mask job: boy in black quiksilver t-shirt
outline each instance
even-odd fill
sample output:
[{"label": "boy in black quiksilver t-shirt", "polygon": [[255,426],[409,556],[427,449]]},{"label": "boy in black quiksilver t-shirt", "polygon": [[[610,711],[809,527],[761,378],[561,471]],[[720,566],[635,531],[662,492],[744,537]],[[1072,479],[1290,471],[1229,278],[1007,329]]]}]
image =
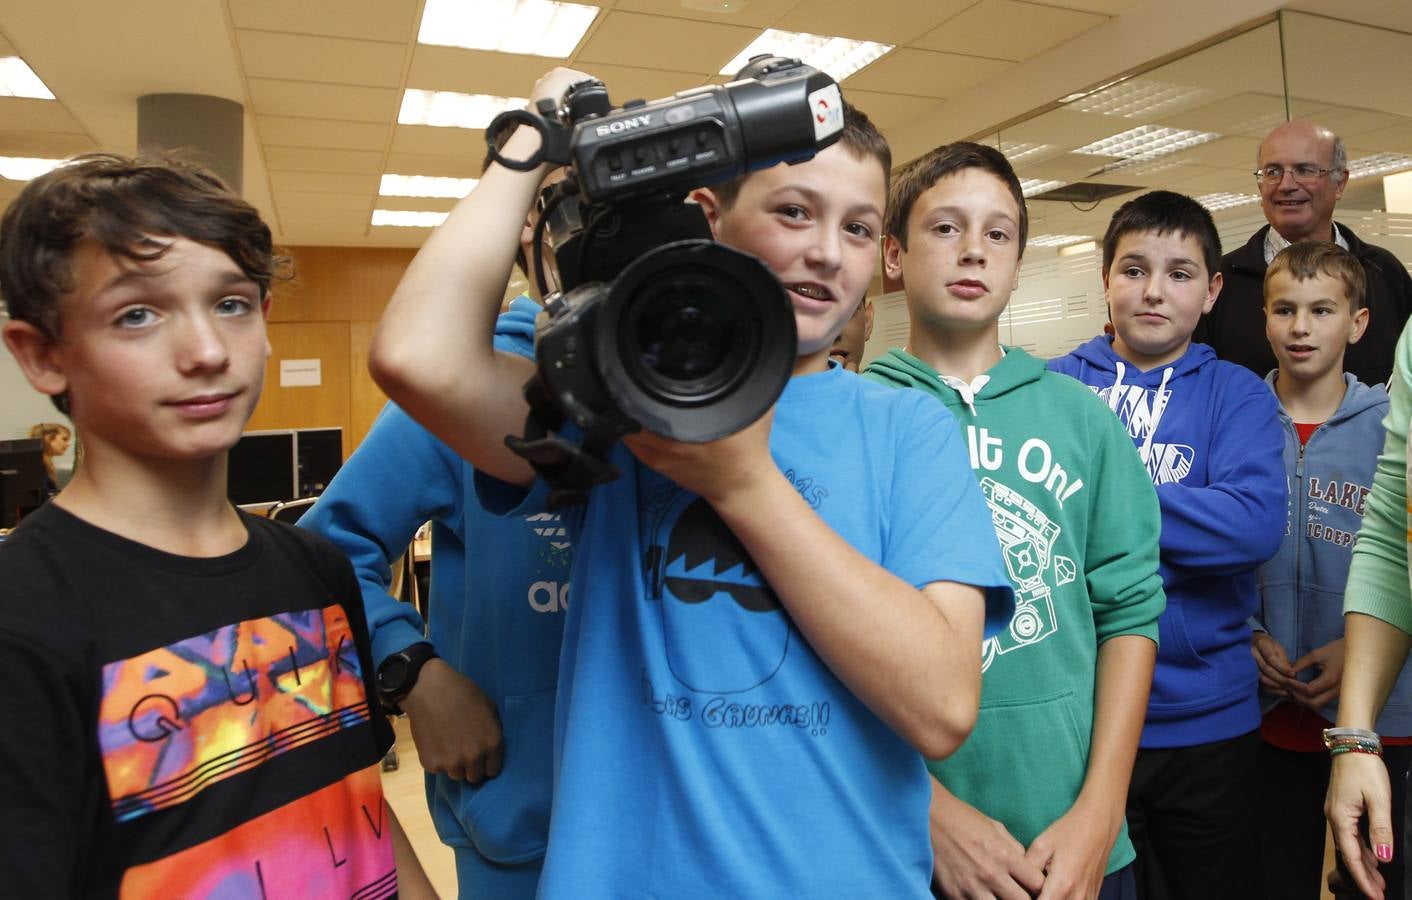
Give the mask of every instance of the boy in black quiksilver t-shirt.
[{"label": "boy in black quiksilver t-shirt", "polygon": [[393,896],[399,889],[396,859],[403,860],[402,896],[432,894],[381,792],[377,763],[392,737],[374,702],[369,649],[357,585],[347,561],[319,538],[238,512],[225,498],[226,450],[236,442],[258,399],[269,349],[263,320],[276,267],[269,230],[257,213],[206,171],[174,161],[85,156],[30,183],[0,220],[0,290],[11,314],[3,338],[31,384],[71,416],[86,447],[85,463],[55,500],[27,518],[0,548],[0,719],[0,864],[6,892],[18,896]]}]

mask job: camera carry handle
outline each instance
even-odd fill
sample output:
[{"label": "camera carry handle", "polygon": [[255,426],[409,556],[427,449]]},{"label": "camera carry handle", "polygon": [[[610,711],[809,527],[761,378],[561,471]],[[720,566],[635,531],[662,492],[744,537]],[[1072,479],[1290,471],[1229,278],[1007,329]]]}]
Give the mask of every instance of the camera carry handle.
[{"label": "camera carry handle", "polygon": [[601,429],[585,429],[582,445],[576,445],[552,432],[563,426],[565,417],[549,400],[537,375],[525,385],[524,394],[531,407],[525,425],[524,436],[507,435],[504,440],[507,447],[526,460],[551,489],[547,502],[551,510],[586,503],[588,492],[593,486],[615,480],[621,473],[617,466],[607,460],[607,450],[619,435],[611,431],[606,433]]},{"label": "camera carry handle", "polygon": [[[567,165],[571,162],[570,147],[571,129],[561,124],[553,117],[558,106],[551,100],[545,98],[538,103],[539,114],[523,109],[510,110],[498,114],[486,129],[485,138],[491,158],[499,164],[515,171],[532,171],[544,163]],[[503,155],[500,148],[503,144],[498,139],[501,131],[521,124],[530,126],[540,134],[540,143],[536,151],[524,160],[511,159]]]}]

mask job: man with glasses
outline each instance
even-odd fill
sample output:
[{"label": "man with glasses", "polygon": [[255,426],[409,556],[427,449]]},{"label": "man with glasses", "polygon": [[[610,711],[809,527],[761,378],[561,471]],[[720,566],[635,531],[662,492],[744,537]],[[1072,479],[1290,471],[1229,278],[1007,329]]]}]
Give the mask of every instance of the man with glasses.
[{"label": "man with glasses", "polygon": [[1405,266],[1388,251],[1361,241],[1350,229],[1333,221],[1334,208],[1348,181],[1346,150],[1341,140],[1328,129],[1305,120],[1281,124],[1268,135],[1259,148],[1255,178],[1268,225],[1257,231],[1246,244],[1223,256],[1224,287],[1211,312],[1203,317],[1193,339],[1213,346],[1219,358],[1242,364],[1262,377],[1278,365],[1266,337],[1263,310],[1263,280],[1268,263],[1287,245],[1304,240],[1332,241],[1352,253],[1363,266],[1367,279],[1368,328],[1361,341],[1347,348],[1344,367],[1366,385],[1386,384],[1391,373],[1396,341],[1412,310],[1412,280]]}]

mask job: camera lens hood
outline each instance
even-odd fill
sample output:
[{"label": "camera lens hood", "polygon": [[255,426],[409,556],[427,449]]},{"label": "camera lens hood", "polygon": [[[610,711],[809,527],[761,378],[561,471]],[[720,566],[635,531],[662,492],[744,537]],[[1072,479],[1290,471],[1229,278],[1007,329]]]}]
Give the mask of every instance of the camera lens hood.
[{"label": "camera lens hood", "polygon": [[776,400],[791,375],[798,349],[792,302],[778,280],[757,257],[708,240],[686,240],[663,245],[641,256],[622,271],[599,310],[594,330],[595,356],[601,379],[618,410],[644,428],[665,437],[688,442],[705,442],[731,435],[757,420]]}]

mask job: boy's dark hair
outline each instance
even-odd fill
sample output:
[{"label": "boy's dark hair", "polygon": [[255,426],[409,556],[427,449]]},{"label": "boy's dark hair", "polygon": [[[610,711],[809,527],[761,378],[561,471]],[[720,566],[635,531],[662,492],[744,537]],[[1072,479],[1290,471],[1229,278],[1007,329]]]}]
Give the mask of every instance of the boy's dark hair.
[{"label": "boy's dark hair", "polygon": [[1364,307],[1366,296],[1366,276],[1363,267],[1353,255],[1333,242],[1312,240],[1291,244],[1275,256],[1266,271],[1264,281],[1266,303],[1269,299],[1268,287],[1272,277],[1281,272],[1288,273],[1295,281],[1303,281],[1320,276],[1335,278],[1342,283],[1352,314]]},{"label": "boy's dark hair", "polygon": [[1159,235],[1174,233],[1195,239],[1199,243],[1208,280],[1220,272],[1222,253],[1219,236],[1209,211],[1191,197],[1171,191],[1159,190],[1144,194],[1121,205],[1111,219],[1103,240],[1103,272],[1107,272],[1112,264],[1119,240],[1130,233],[1153,232]]},{"label": "boy's dark hair", "polygon": [[[890,146],[885,138],[864,112],[846,101],[844,105],[844,127],[838,142],[847,148],[855,158],[863,160],[871,158],[877,160],[882,167],[885,181],[890,174],[892,162]],[[748,174],[709,187],[723,209],[732,209]]]},{"label": "boy's dark hair", "polygon": [[0,222],[0,293],[12,319],[29,323],[51,339],[58,338],[61,330],[59,298],[74,287],[70,262],[79,239],[90,238],[114,254],[142,262],[160,258],[167,249],[148,240],[149,235],[178,236],[220,248],[267,295],[272,280],[289,278],[290,260],[274,254],[271,233],[256,209],[231,191],[217,176],[199,165],[170,156],[141,156],[133,158],[111,153],[85,154],[31,181],[6,210]]},{"label": "boy's dark hair", "polygon": [[983,144],[961,141],[939,146],[905,166],[893,180],[883,232],[896,238],[903,249],[907,249],[907,224],[910,212],[920,196],[945,177],[969,169],[978,169],[992,174],[1004,184],[1016,202],[1019,214],[1018,255],[1023,257],[1028,235],[1028,214],[1021,184],[1007,158],[998,150]]}]

